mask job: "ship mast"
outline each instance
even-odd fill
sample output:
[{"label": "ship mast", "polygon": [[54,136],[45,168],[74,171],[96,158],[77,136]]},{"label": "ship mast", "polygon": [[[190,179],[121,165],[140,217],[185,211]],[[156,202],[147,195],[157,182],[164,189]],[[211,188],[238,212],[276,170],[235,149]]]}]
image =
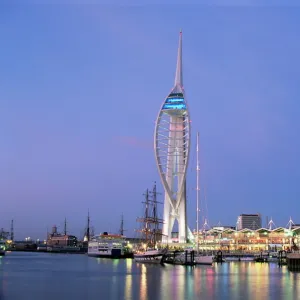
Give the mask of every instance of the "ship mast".
[{"label": "ship mast", "polygon": [[157,205],[158,203],[157,198],[156,183],[155,183],[152,191],[146,190],[145,197],[145,202],[143,202],[145,205],[144,217],[140,218],[137,218],[137,221],[143,223],[144,227],[138,231],[142,232],[144,235],[144,241],[146,245],[151,247],[156,245],[157,234],[159,233],[159,224],[163,224],[163,220],[158,218],[157,209]]},{"label": "ship mast", "polygon": [[145,230],[145,242],[147,245],[148,241],[148,236],[150,228],[149,227],[149,191],[147,188],[145,195],[145,213],[144,217],[145,225],[144,232]]},{"label": "ship mast", "polygon": [[14,241],[14,221],[12,218],[11,222],[11,226],[10,237],[11,241]]},{"label": "ship mast", "polygon": [[197,239],[197,254],[199,254],[199,192],[200,188],[199,187],[199,173],[200,169],[199,164],[199,132],[197,132],[197,146],[196,150],[197,154],[197,158],[196,175],[196,181],[197,179],[196,188],[196,209],[196,221]]},{"label": "ship mast", "polygon": [[67,221],[65,217],[64,226],[64,235],[67,235]]},{"label": "ship mast", "polygon": [[87,226],[86,234],[88,242],[89,240],[90,242],[90,215],[88,210]]},{"label": "ship mast", "polygon": [[159,222],[158,223],[157,210],[157,199],[156,186],[156,182],[154,182],[153,192],[153,220],[154,224],[153,237],[153,243],[155,246],[156,242],[156,236],[158,232]]},{"label": "ship mast", "polygon": [[123,237],[124,233],[124,224],[123,215],[122,213],[121,218],[120,232],[120,236],[121,234]]}]

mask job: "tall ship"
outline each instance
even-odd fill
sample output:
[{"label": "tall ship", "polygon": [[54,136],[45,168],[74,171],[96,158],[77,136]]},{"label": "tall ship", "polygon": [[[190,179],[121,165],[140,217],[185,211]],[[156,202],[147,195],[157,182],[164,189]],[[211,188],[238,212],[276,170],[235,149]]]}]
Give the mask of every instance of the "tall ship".
[{"label": "tall ship", "polygon": [[157,241],[161,240],[162,231],[159,227],[164,221],[158,217],[157,207],[158,201],[157,202],[156,182],[151,193],[147,188],[145,195],[145,201],[143,202],[145,206],[144,217],[136,219],[142,225],[141,229],[137,230],[142,234],[141,242],[134,256],[134,261],[141,263],[151,263],[162,264],[165,255],[168,249],[159,249]]},{"label": "tall ship", "polygon": [[130,246],[126,240],[126,238],[123,234],[123,216],[122,218],[120,232],[119,234],[111,234],[107,232],[103,232],[103,233],[96,236],[91,237],[90,241],[88,243],[88,256],[94,257],[111,258],[132,258],[133,254]]}]

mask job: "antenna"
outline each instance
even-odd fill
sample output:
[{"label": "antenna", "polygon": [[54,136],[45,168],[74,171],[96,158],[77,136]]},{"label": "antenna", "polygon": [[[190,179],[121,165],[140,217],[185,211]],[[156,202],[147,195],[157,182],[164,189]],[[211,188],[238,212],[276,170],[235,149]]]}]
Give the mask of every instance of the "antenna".
[{"label": "antenna", "polygon": [[199,164],[199,132],[197,132],[197,146],[196,150],[197,154],[197,163],[196,170],[197,174],[196,179],[197,177],[196,194],[196,200],[197,204],[196,211],[197,212],[196,214],[197,236],[197,254],[199,254],[199,189],[200,191],[199,184],[199,173],[200,169]]}]

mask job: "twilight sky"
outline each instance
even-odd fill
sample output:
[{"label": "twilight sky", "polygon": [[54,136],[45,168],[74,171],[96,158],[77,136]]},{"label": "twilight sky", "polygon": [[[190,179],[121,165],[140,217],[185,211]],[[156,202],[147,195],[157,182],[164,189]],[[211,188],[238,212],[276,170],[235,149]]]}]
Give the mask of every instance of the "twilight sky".
[{"label": "twilight sky", "polygon": [[[161,104],[174,84],[179,29],[183,29],[183,61],[184,83],[191,113],[193,141],[188,180],[188,217],[191,228],[195,228],[195,149],[196,131],[200,132],[200,148],[202,201],[206,189],[206,201],[201,202],[202,216],[207,215],[210,224],[235,225],[238,214],[261,212],[265,224],[265,216],[272,216],[276,225],[285,226],[291,214],[294,221],[300,223],[300,158],[299,154],[300,104],[300,7],[268,6],[243,5],[210,6],[204,5],[150,5],[130,6],[91,4],[33,4],[0,4],[0,197],[1,201],[0,226],[9,229],[11,219],[15,219],[15,233],[17,238],[31,237],[43,238],[54,223],[62,229],[64,217],[67,217],[70,232],[79,235],[83,234],[88,208],[96,232],[108,231],[115,232],[119,229],[120,216],[123,212],[127,236],[134,236],[135,219],[142,214],[143,191],[159,179],[154,159],[153,142],[154,123]],[[159,182],[158,189],[163,191]]]}]

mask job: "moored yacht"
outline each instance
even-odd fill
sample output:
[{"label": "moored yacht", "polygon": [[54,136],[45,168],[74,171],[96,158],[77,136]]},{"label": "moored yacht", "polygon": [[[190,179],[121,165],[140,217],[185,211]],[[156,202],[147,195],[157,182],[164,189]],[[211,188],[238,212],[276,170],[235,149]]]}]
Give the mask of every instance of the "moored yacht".
[{"label": "moored yacht", "polygon": [[197,132],[197,142],[196,151],[197,155],[196,168],[196,178],[197,182],[196,191],[196,228],[197,236],[196,253],[194,257],[194,262],[195,264],[199,264],[212,265],[213,261],[213,255],[208,255],[205,253],[200,253],[199,250],[199,210],[200,212],[199,205],[199,190],[200,192],[199,177],[200,166],[199,163],[199,132]]}]

